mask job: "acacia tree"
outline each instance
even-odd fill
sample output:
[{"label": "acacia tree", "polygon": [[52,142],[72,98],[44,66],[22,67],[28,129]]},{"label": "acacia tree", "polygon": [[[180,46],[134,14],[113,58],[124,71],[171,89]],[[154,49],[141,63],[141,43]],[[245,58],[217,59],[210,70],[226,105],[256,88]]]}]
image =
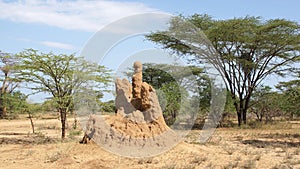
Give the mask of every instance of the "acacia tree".
[{"label": "acacia tree", "polygon": [[288,71],[292,71],[296,69],[293,64],[299,59],[300,39],[300,28],[298,23],[282,19],[274,19],[265,21],[258,17],[251,17],[237,18],[226,20],[215,20],[207,15],[202,15],[196,14],[189,17],[178,16],[171,19],[169,29],[166,31],[155,32],[146,36],[146,38],[159,44],[164,48],[181,55],[191,61],[191,63],[202,65],[206,60],[215,67],[223,77],[227,88],[231,94],[237,114],[238,120],[238,124],[246,123],[247,112],[251,96],[256,86],[269,75],[276,73],[279,75],[285,75]]},{"label": "acacia tree", "polygon": [[283,95],[282,99],[283,105],[282,103],[281,107],[285,112],[289,114],[290,119],[293,119],[294,116],[300,116],[300,108],[299,110],[300,104],[300,73],[299,71],[297,79],[292,80],[285,82],[280,82],[276,87],[280,90],[282,95]]},{"label": "acacia tree", "polygon": [[[177,117],[179,113],[180,109],[185,108],[181,106],[189,106],[189,110],[191,105],[185,105],[182,103],[183,101],[192,102],[191,100],[186,101],[186,97],[188,94],[188,90],[190,93],[196,93],[193,97],[194,100],[198,100],[201,102],[193,105],[194,106],[200,106],[194,109],[200,108],[204,112],[208,110],[210,106],[211,94],[211,81],[206,73],[203,68],[192,66],[171,65],[165,64],[143,63],[143,81],[148,83],[158,90],[158,96],[161,107],[164,109],[164,117],[168,124],[173,124]],[[194,112],[193,116],[195,117],[198,112]]]},{"label": "acacia tree", "polygon": [[1,69],[0,78],[2,82],[2,83],[0,87],[0,118],[3,118],[7,116],[7,103],[9,103],[8,99],[11,98],[13,98],[9,96],[12,96],[14,90],[18,87],[18,83],[15,72],[13,69],[13,66],[17,63],[17,59],[12,55],[8,53],[1,53],[0,51],[0,71]]},{"label": "acacia tree", "polygon": [[[29,88],[35,92],[46,92],[51,94],[53,99],[60,114],[61,124],[61,136],[63,140],[65,138],[66,118],[67,113],[74,105],[74,96],[79,93],[83,93],[87,90],[92,90],[95,96],[102,92],[105,86],[110,80],[109,71],[102,66],[92,63],[87,62],[83,58],[72,55],[68,55],[62,54],[58,55],[51,53],[41,53],[36,50],[30,49],[24,51],[17,55],[21,61],[17,67],[20,79],[23,81],[27,82]],[[91,93],[87,94],[91,96]]]},{"label": "acacia tree", "polygon": [[272,87],[266,86],[261,85],[256,88],[252,95],[252,98],[250,102],[251,108],[250,107],[250,112],[254,113],[259,121],[262,122],[264,117],[266,123],[272,120],[272,118],[276,117],[277,116],[281,116],[282,114],[281,106],[284,101],[283,95],[275,91],[272,91]]}]

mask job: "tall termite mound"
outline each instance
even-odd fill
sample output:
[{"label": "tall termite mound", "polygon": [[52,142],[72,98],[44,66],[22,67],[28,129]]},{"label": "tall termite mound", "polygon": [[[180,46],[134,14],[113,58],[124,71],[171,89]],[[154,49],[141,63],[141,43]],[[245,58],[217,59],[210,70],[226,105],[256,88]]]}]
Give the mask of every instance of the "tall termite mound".
[{"label": "tall termite mound", "polygon": [[134,73],[132,77],[132,84],[126,79],[122,79],[117,78],[115,82],[116,92],[116,97],[115,101],[116,107],[116,113],[112,116],[103,117],[95,115],[91,115],[88,121],[85,135],[108,150],[116,152],[126,156],[150,156],[154,154],[170,148],[178,141],[179,137],[165,123],[162,112],[155,89],[150,85],[142,81],[142,64],[138,61],[134,63]]}]

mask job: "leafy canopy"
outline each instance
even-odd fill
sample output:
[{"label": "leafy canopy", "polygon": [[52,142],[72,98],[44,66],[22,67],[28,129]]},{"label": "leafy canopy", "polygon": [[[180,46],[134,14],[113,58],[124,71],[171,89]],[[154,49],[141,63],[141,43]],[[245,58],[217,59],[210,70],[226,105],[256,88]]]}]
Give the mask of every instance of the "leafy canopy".
[{"label": "leafy canopy", "polygon": [[189,17],[179,16],[173,18],[170,22],[170,28],[166,31],[155,32],[146,36],[147,39],[156,42],[164,48],[185,57],[194,64],[202,65],[206,63],[214,66],[223,77],[234,101],[235,107],[237,112],[239,125],[242,119],[246,124],[246,113],[249,106],[249,102],[253,91],[269,74],[285,75],[289,72],[294,72],[298,69],[294,63],[299,61],[300,37],[300,27],[298,23],[282,19],[263,20],[259,17],[252,17],[248,16],[243,18],[237,18],[226,20],[213,20],[210,16],[196,14]]},{"label": "leafy canopy", "polygon": [[[57,55],[52,53],[41,53],[32,49],[19,53],[18,55],[20,62],[17,66],[19,77],[22,81],[27,82],[27,87],[33,91],[37,92],[45,92],[50,93],[60,113],[62,126],[62,138],[65,138],[65,128],[66,114],[69,110],[73,110],[84,105],[88,106],[93,105],[103,96],[102,92],[104,91],[105,87],[110,81],[110,76],[109,72],[106,68],[95,63],[88,62],[81,57],[77,57],[74,55],[69,55],[61,54]],[[75,105],[81,105],[76,107]]]}]

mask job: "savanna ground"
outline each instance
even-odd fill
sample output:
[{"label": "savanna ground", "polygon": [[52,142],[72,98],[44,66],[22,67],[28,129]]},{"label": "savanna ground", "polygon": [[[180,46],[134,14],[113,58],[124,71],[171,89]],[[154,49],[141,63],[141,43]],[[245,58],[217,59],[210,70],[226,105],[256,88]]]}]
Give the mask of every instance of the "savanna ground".
[{"label": "savanna ground", "polygon": [[123,157],[107,152],[94,143],[86,144],[78,144],[83,135],[81,132],[72,129],[72,124],[73,118],[69,118],[68,138],[63,141],[59,140],[60,134],[60,121],[54,116],[44,115],[34,120],[36,131],[33,135],[29,119],[24,117],[14,120],[0,120],[0,168],[17,169],[31,169],[50,168],[69,169],[78,168],[83,169],[122,168],[150,168],[172,169],[215,168],[225,169],[234,168],[243,168],[247,169],[256,168],[266,168],[279,169],[300,168],[300,121],[285,122],[281,122],[271,125],[264,125],[255,129],[245,128],[218,128],[211,138],[205,143],[198,143],[200,130],[193,130],[186,136],[185,140],[169,151],[153,157],[143,158],[129,158]]}]

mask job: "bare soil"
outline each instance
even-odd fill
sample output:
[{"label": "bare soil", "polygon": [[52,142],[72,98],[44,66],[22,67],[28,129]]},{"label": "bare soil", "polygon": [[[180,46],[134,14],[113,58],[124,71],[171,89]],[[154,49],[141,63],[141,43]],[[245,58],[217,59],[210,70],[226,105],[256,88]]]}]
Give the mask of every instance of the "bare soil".
[{"label": "bare soil", "polygon": [[300,125],[299,121],[287,122],[281,122],[275,125],[266,125],[259,129],[221,128],[217,129],[213,136],[205,143],[198,143],[200,130],[193,130],[186,136],[185,140],[169,151],[154,157],[144,158],[128,158],[119,156],[106,151],[94,143],[86,144],[78,144],[83,135],[77,132],[72,129],[72,118],[69,119],[68,139],[60,141],[60,121],[54,118],[36,119],[34,121],[36,128],[36,134],[32,134],[32,131],[29,119],[23,118],[15,120],[0,120],[0,168],[15,169],[38,169],[43,168],[76,169],[121,168],[131,168],[135,169],[154,168],[169,169],[174,168],[178,169],[207,168],[218,168],[222,169],[237,168],[243,168],[247,169],[256,168],[263,168],[282,169],[289,168],[300,169]]}]

